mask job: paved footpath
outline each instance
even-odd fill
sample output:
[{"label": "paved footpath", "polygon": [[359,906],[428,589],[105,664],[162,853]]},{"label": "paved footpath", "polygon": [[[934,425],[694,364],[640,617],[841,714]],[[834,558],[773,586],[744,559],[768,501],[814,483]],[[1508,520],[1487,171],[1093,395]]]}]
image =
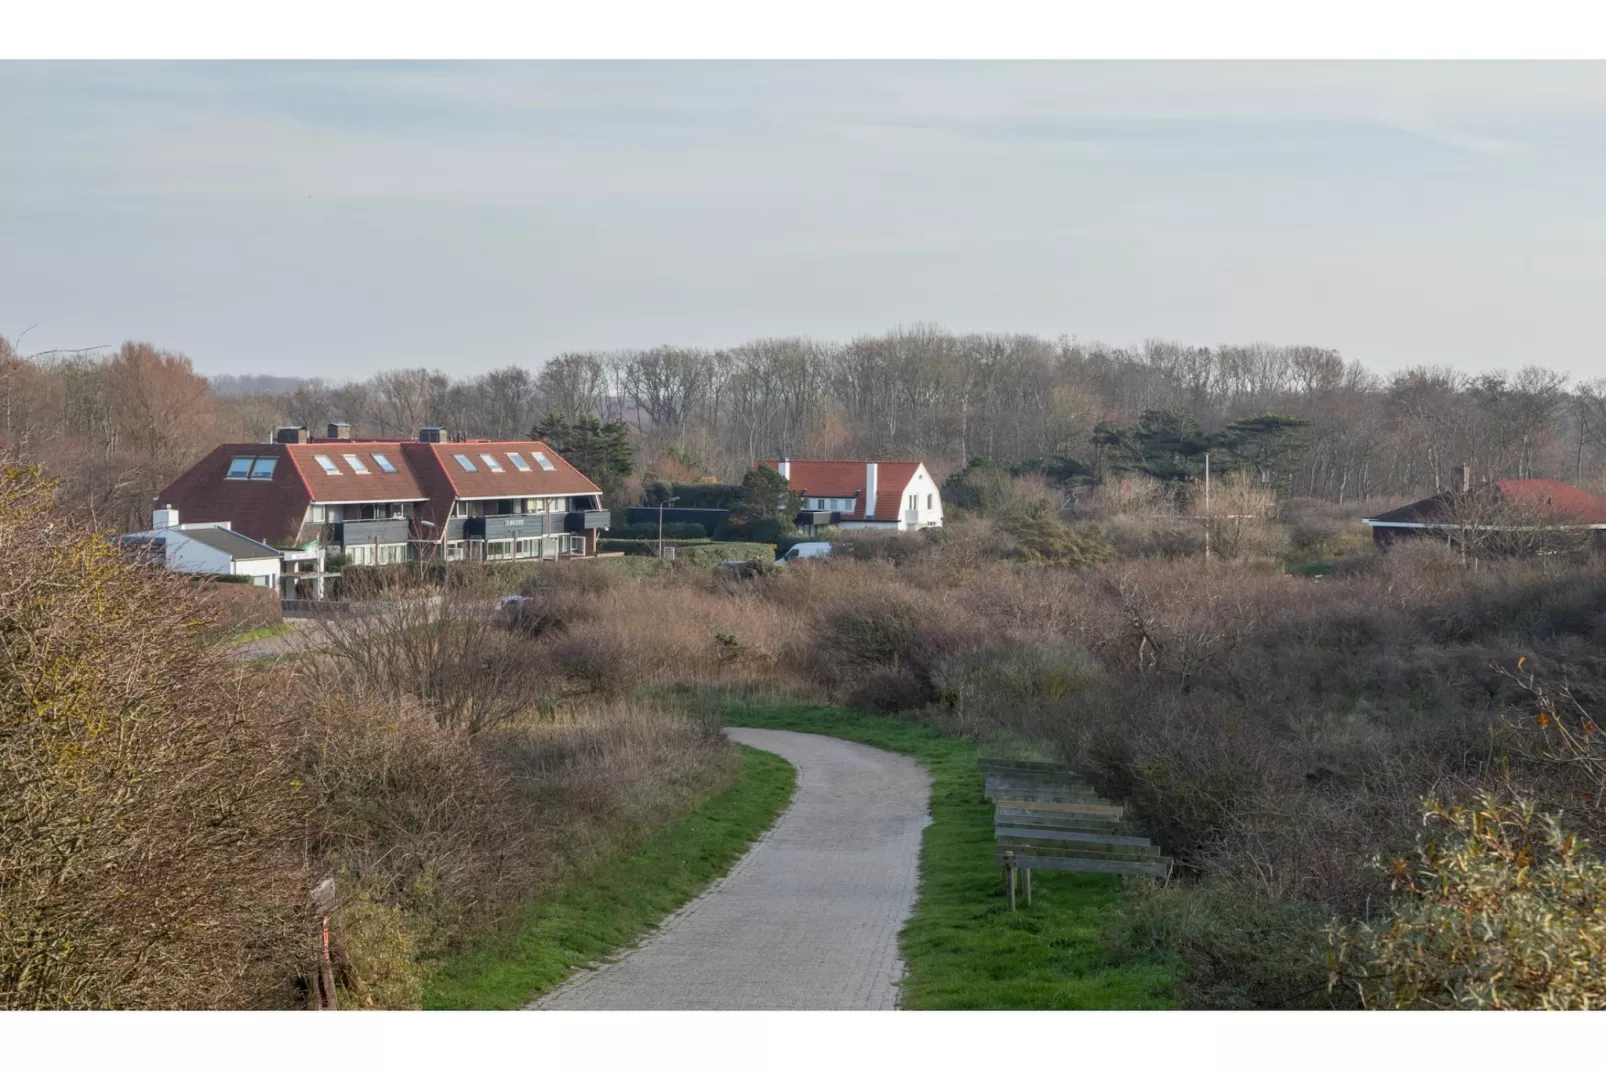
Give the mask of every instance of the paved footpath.
[{"label": "paved footpath", "polygon": [[581,974],[532,1005],[532,1009],[580,1010],[891,1009],[897,1006],[897,982],[904,971],[896,939],[915,902],[920,835],[928,821],[929,776],[910,758],[863,745],[818,735],[758,729],[728,729],[733,740],[780,755],[798,768],[797,789],[792,803],[770,831],[724,877],[620,959]]}]

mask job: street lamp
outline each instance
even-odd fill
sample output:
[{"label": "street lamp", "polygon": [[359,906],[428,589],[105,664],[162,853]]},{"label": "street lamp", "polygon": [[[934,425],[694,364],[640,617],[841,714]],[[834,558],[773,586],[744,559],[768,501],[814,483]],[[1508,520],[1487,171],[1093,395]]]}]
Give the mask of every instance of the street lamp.
[{"label": "street lamp", "polygon": [[678,496],[661,500],[659,506],[658,545],[658,555],[662,560],[663,556],[663,520],[665,507],[679,500]]}]

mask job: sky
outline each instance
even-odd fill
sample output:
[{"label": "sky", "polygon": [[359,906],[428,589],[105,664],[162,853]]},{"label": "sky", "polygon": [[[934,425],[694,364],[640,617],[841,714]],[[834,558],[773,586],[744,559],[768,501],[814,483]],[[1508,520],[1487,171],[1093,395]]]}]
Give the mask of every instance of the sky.
[{"label": "sky", "polygon": [[840,340],[919,322],[961,331],[1020,331],[1128,346],[1155,337],[1195,344],[1265,342],[1330,346],[1380,372],[1431,362],[1477,371],[1541,363],[1586,379],[1606,373],[1606,63],[1027,62],[85,62],[0,62],[0,332],[27,353],[143,340],[190,355],[200,373],[362,377],[387,367],[429,365],[465,375],[512,363],[534,366],[559,352],[673,345],[714,347],[778,335]]}]

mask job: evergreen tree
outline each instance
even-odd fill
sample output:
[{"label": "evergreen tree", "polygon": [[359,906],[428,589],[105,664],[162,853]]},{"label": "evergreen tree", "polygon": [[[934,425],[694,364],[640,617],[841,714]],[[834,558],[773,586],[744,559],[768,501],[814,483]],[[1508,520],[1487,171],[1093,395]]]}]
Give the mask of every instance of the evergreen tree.
[{"label": "evergreen tree", "polygon": [[608,495],[616,494],[634,470],[634,457],[626,426],[620,422],[603,422],[591,414],[569,419],[557,413],[550,413],[531,430],[532,438],[545,442]]}]

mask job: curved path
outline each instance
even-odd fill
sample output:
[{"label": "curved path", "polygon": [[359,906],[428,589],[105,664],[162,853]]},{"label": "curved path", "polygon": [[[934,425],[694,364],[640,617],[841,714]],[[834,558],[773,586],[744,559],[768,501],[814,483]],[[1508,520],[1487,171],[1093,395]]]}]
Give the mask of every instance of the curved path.
[{"label": "curved path", "polygon": [[728,735],[739,742],[780,755],[798,768],[797,787],[791,806],[726,876],[658,928],[643,944],[610,963],[579,975],[531,1006],[538,1010],[893,1009],[903,968],[896,937],[915,902],[920,835],[928,821],[929,776],[910,758],[863,745],[818,735],[758,729],[728,729]]}]

